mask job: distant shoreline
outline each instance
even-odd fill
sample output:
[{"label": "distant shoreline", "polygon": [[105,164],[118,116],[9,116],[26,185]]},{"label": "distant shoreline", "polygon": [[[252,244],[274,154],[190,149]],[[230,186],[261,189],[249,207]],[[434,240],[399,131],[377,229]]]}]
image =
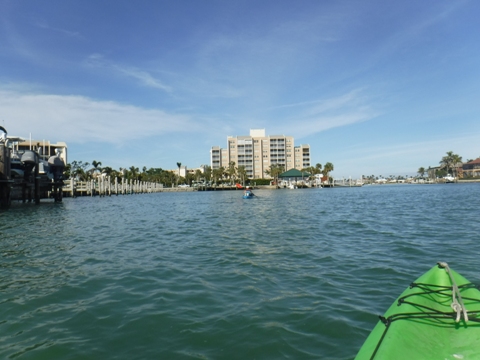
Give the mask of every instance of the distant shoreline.
[{"label": "distant shoreline", "polygon": [[466,179],[468,180],[460,179],[462,180],[458,180],[458,183],[473,183],[480,182],[480,179]]}]

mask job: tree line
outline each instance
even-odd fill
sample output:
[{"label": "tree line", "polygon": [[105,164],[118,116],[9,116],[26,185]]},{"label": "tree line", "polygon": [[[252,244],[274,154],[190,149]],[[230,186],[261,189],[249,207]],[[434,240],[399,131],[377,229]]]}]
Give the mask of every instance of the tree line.
[{"label": "tree line", "polygon": [[[212,176],[214,180],[225,178],[233,182],[237,180],[244,185],[249,180],[247,177],[247,172],[245,166],[235,166],[235,162],[231,161],[227,167],[222,167],[212,170]],[[267,170],[265,170],[265,174],[272,179],[254,179],[257,184],[263,180],[264,184],[270,183],[270,180],[274,179],[275,184],[278,184],[278,176],[286,171],[286,166],[282,164],[277,163],[275,164],[271,164]],[[327,162],[324,167],[319,163],[314,166],[308,167],[301,170],[303,172],[309,173],[311,178],[313,179],[315,175],[320,173],[324,176],[328,177],[329,172],[334,171],[333,163]]]},{"label": "tree line", "polygon": [[[225,167],[214,169],[210,166],[203,166],[204,172],[198,169],[193,173],[188,173],[184,176],[180,176],[181,171],[181,162],[177,162],[178,172],[170,170],[165,170],[161,168],[148,168],[144,166],[141,171],[138,167],[133,166],[116,170],[111,167],[107,166],[102,167],[102,162],[94,160],[90,163],[76,160],[66,165],[64,173],[66,178],[72,178],[78,181],[88,181],[96,178],[100,176],[108,176],[113,181],[114,178],[129,180],[134,180],[160,183],[169,188],[174,185],[185,184],[191,185],[195,182],[202,183],[218,184],[227,182],[232,184],[239,183],[246,185],[252,180],[248,178],[248,174],[245,166],[236,166],[236,163],[232,161]],[[302,169],[302,172],[306,172],[310,173],[312,177],[317,174],[321,174],[328,177],[329,172],[333,171],[334,167],[332,163],[328,162],[323,167],[318,162],[313,168],[313,166]],[[285,166],[280,164],[273,164],[264,172],[278,183],[278,176],[285,171]],[[255,179],[257,184],[264,183],[269,184],[271,179]]]},{"label": "tree line", "polygon": [[240,166],[236,167],[234,162],[231,162],[228,167],[222,167],[218,169],[213,169],[209,166],[203,166],[204,172],[198,169],[193,173],[187,172],[185,176],[181,176],[181,162],[177,162],[178,172],[170,170],[165,170],[161,168],[148,168],[144,166],[141,171],[138,167],[132,166],[128,168],[120,168],[116,170],[108,166],[102,167],[102,162],[93,160],[92,163],[80,161],[74,161],[66,165],[64,174],[66,178],[73,178],[79,181],[88,181],[96,178],[102,175],[110,177],[113,181],[114,178],[129,180],[134,180],[160,183],[169,188],[174,185],[185,184],[191,185],[195,182],[202,183],[218,183],[229,181],[241,180],[243,183],[247,181],[247,173],[244,166]]},{"label": "tree line", "polygon": [[167,186],[172,186],[172,184],[178,183],[178,176],[173,172],[168,170],[164,170],[160,168],[148,168],[144,166],[141,171],[138,167],[133,166],[126,168],[121,167],[117,170],[108,166],[102,167],[102,162],[94,160],[91,163],[76,160],[66,165],[64,174],[67,179],[72,178],[78,181],[88,181],[96,178],[100,176],[108,176],[113,181],[116,177],[117,179],[134,180],[161,183]]},{"label": "tree line", "polygon": [[[434,175],[436,177],[443,177],[449,174],[453,175],[455,177],[460,177],[462,174],[462,169],[463,161],[462,156],[456,154],[452,151],[448,151],[445,156],[443,156],[439,162],[439,167],[434,169],[434,173],[430,174],[432,169],[431,166],[427,169],[420,167],[417,172],[422,178],[426,173],[430,175]],[[474,159],[467,159],[466,163],[471,161]]]}]

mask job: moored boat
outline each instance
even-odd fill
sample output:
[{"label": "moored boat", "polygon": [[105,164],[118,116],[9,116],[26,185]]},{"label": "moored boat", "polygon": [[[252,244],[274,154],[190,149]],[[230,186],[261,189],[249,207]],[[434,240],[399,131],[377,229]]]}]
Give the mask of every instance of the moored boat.
[{"label": "moored boat", "polygon": [[445,183],[454,183],[455,181],[455,177],[454,177],[449,174],[446,174],[448,175],[443,177],[443,178],[445,181]]},{"label": "moored boat", "polygon": [[478,287],[453,270],[445,263],[439,263],[410,285],[391,306],[377,324],[370,334],[357,355],[355,360],[372,359],[480,359],[480,292]]}]

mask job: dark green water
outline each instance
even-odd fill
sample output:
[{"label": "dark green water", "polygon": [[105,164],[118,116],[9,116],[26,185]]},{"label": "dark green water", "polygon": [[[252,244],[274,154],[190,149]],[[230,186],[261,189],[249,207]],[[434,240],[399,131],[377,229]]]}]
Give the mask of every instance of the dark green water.
[{"label": "dark green water", "polygon": [[352,359],[381,314],[413,280],[441,260],[474,282],[480,282],[480,211],[479,206],[480,184],[448,184],[444,185],[369,186],[356,188],[257,191],[258,198],[243,200],[240,192],[165,193],[99,198],[64,199],[64,204],[43,203],[39,206],[19,203],[0,215],[0,358],[18,359]]}]

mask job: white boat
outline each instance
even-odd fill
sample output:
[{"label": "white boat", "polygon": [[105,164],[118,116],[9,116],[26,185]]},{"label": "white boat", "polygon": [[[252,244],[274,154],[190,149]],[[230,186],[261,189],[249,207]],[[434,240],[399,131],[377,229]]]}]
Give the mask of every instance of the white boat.
[{"label": "white boat", "polygon": [[448,174],[444,177],[443,178],[445,181],[445,183],[453,183],[455,181],[455,177],[454,177],[449,174]]}]

